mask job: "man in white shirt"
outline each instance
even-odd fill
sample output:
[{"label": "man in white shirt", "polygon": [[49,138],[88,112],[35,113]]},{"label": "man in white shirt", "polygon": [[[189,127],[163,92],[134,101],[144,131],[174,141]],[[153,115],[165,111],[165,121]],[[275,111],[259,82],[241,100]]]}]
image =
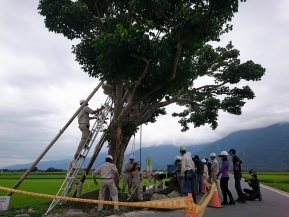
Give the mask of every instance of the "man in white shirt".
[{"label": "man in white shirt", "polygon": [[186,153],[186,148],[183,146],[181,146],[180,149],[180,154],[182,155],[181,164],[181,172],[180,179],[184,179],[183,184],[183,186],[190,186],[190,192],[182,192],[185,193],[192,193],[194,203],[196,204],[197,203],[196,199],[196,195],[194,187],[195,171],[195,167],[194,162],[193,162],[191,157]]}]

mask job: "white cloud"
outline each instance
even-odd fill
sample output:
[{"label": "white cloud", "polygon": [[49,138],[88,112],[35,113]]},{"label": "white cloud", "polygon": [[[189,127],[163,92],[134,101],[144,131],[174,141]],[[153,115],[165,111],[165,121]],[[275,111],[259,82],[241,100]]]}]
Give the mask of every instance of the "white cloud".
[{"label": "white cloud", "polygon": [[[0,104],[0,130],[1,158],[0,167],[7,165],[31,162],[35,160],[79,107],[79,100],[88,96],[98,83],[96,79],[90,78],[80,68],[71,51],[71,46],[77,42],[68,40],[62,36],[50,32],[45,28],[43,18],[38,14],[37,7],[38,1],[30,0],[24,1],[0,1],[0,48]],[[255,1],[249,1],[240,4],[240,9],[233,20],[234,30],[223,37],[222,41],[216,45],[225,45],[231,40],[236,48],[240,50],[242,61],[252,60],[266,68],[266,74],[260,82],[249,82],[256,95],[255,99],[247,102],[241,116],[235,116],[220,112],[218,128],[214,131],[208,126],[197,128],[192,127],[187,133],[181,133],[177,118],[172,118],[170,114],[181,109],[174,105],[167,107],[168,116],[160,117],[155,124],[143,125],[142,138],[142,146],[155,145],[161,145],[166,143],[178,145],[197,144],[215,141],[234,131],[262,127],[279,122],[288,121],[289,114],[288,89],[289,84],[288,75],[288,56],[287,47],[289,47],[288,28],[289,15],[286,10],[289,4],[286,0],[277,3],[267,0],[261,2]],[[47,154],[44,160],[70,158],[76,150],[80,137],[76,119]],[[96,108],[105,101],[105,97],[100,90],[91,101],[89,106]],[[139,148],[139,132],[136,136],[135,146]],[[200,86],[205,81],[199,81]]]}]

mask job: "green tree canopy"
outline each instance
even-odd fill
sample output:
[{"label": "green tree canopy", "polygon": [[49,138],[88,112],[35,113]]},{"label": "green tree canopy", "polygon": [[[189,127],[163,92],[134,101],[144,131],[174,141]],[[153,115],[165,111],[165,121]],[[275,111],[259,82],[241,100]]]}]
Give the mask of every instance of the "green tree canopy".
[{"label": "green tree canopy", "polygon": [[[231,114],[240,115],[246,99],[252,99],[256,96],[249,86],[238,87],[239,81],[259,81],[265,72],[264,68],[250,60],[242,63],[239,58],[239,51],[234,48],[231,42],[225,47],[215,48],[208,43],[220,40],[220,36],[232,30],[231,20],[238,9],[239,4],[238,0],[117,0],[110,1],[96,0],[40,0],[38,8],[40,14],[45,17],[45,26],[51,31],[62,34],[69,39],[79,39],[79,43],[73,46],[72,51],[82,68],[89,76],[99,78],[115,87],[114,95],[115,99],[114,115],[112,127],[120,127],[118,123],[131,122],[136,126],[149,121],[155,121],[158,115],[165,114],[164,107],[170,104],[175,103],[185,108],[182,112],[172,114],[178,116],[183,131],[188,130],[190,122],[196,127],[209,123],[214,130],[217,126],[218,111],[222,110]],[[197,86],[196,81],[203,77],[211,78],[207,85]],[[116,138],[117,131],[111,131],[111,139]]]}]

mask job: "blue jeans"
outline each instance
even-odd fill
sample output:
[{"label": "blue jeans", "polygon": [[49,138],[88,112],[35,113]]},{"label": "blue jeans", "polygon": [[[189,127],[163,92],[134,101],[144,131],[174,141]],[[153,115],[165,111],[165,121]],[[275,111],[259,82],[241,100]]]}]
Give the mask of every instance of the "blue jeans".
[{"label": "blue jeans", "polygon": [[196,174],[197,181],[198,191],[200,193],[202,193],[202,176],[204,175],[200,174]]}]

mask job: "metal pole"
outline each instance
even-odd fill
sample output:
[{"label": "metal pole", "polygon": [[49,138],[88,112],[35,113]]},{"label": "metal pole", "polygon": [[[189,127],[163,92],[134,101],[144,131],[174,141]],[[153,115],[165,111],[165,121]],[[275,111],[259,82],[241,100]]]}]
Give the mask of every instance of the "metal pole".
[{"label": "metal pole", "polygon": [[[77,115],[82,109],[89,101],[101,86],[103,82],[100,82],[98,85],[92,92],[85,101],[70,119],[66,124],[59,132],[56,136],[46,148],[41,154],[30,167],[22,176],[18,181],[13,187],[13,189],[17,189],[19,186],[24,180],[28,175],[35,167],[48,151],[52,146],[58,139],[61,135],[71,123]],[[9,192],[8,191],[7,196],[11,196],[13,193],[14,192]]]},{"label": "metal pole", "polygon": [[141,124],[140,131],[140,168],[143,168],[141,167],[142,165],[142,156],[141,152],[142,146],[141,148],[142,136],[142,126]]}]

